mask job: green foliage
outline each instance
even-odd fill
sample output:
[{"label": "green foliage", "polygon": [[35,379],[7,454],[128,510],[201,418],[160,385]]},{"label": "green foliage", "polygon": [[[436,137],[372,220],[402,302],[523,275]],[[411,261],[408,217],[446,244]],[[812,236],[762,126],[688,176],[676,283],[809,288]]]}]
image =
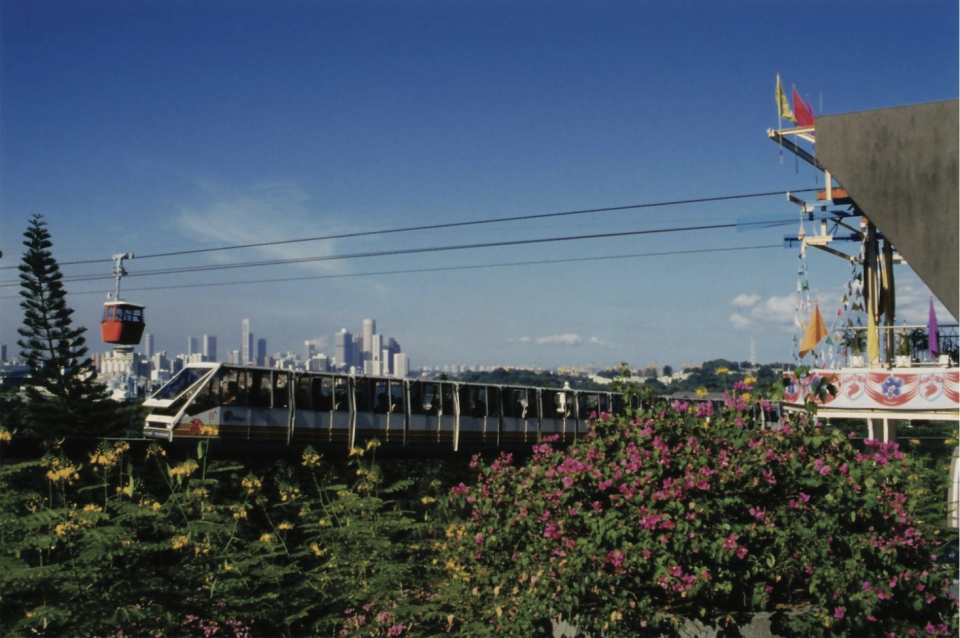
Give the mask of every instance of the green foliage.
[{"label": "green foliage", "polygon": [[74,328],[72,324],[73,310],[68,307],[59,265],[50,250],[52,242],[42,215],[34,215],[24,235],[26,250],[19,266],[21,285],[21,307],[24,312],[23,326],[19,328],[21,353],[30,369],[30,383],[26,388],[27,404],[24,412],[26,429],[35,435],[52,436],[95,431],[99,434],[120,432],[114,403],[108,400],[106,388],[95,381],[95,371],[86,346],[83,327]]},{"label": "green foliage", "polygon": [[957,566],[932,560],[942,549],[939,516],[928,509],[944,493],[924,494],[923,467],[895,446],[872,441],[859,448],[838,432],[828,433],[805,414],[796,415],[776,430],[762,430],[751,419],[750,385],[737,382],[722,414],[713,414],[709,405],[649,404],[642,413],[622,418],[601,416],[588,435],[566,450],[539,444],[531,461],[517,466],[506,456],[482,468],[475,483],[454,489],[462,514],[454,528],[446,565],[451,583],[444,596],[463,618],[462,635],[474,635],[490,627],[505,634],[544,635],[552,619],[565,618],[586,632],[604,636],[682,635],[685,621],[721,619],[730,629],[758,610],[772,612],[775,628],[783,635],[883,636],[886,632],[956,635],[956,603],[947,596]]},{"label": "green foliage", "polygon": [[561,388],[565,383],[569,383],[571,388],[589,390],[607,389],[608,387],[581,376],[560,374],[547,371],[539,372],[528,370],[498,368],[489,372],[466,372],[457,377],[461,382],[534,387]]}]

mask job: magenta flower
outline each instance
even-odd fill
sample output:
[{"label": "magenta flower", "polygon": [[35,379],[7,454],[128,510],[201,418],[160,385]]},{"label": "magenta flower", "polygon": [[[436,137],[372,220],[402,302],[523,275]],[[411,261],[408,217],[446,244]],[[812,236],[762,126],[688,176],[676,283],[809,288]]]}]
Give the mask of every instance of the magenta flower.
[{"label": "magenta flower", "polygon": [[737,550],[736,554],[738,558],[742,560],[746,555],[747,555],[748,551],[746,547],[740,546]]},{"label": "magenta flower", "polygon": [[833,617],[839,619],[845,618],[844,617],[845,613],[843,608],[841,607],[836,607],[834,611]]}]

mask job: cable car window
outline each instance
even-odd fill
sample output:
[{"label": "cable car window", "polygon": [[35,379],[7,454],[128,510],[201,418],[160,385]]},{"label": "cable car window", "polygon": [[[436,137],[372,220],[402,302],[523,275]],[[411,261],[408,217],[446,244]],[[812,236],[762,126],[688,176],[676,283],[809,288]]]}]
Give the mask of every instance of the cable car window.
[{"label": "cable car window", "polygon": [[316,411],[328,412],[333,409],[333,379],[328,377],[312,377],[313,407]]},{"label": "cable car window", "polygon": [[354,391],[355,395],[356,412],[372,412],[371,389],[371,383],[369,379],[362,378],[356,380]]},{"label": "cable car window", "polygon": [[501,393],[500,388],[488,386],[486,389],[487,395],[487,405],[488,415],[491,417],[500,417],[500,395]]},{"label": "cable car window", "polygon": [[184,368],[179,374],[174,377],[151,398],[161,400],[169,400],[176,397],[204,376],[211,371],[205,368]]},{"label": "cable car window", "polygon": [[610,399],[609,395],[605,394],[601,394],[599,397],[599,413],[605,413],[603,412],[610,413]]},{"label": "cable car window", "polygon": [[299,410],[308,410],[312,409],[311,383],[312,379],[309,375],[302,375],[297,378],[296,384],[295,407]]},{"label": "cable car window", "polygon": [[334,389],[334,410],[338,412],[350,412],[349,392],[348,379],[344,378],[336,378]]},{"label": "cable car window", "polygon": [[289,408],[289,373],[283,372],[274,372],[273,405],[274,408]]},{"label": "cable car window", "polygon": [[375,399],[374,412],[377,414],[387,414],[390,410],[390,396],[388,392],[388,382],[384,380],[379,381],[372,381],[372,385]]},{"label": "cable car window", "polygon": [[114,306],[105,306],[104,310],[104,314],[103,321],[111,321],[114,316]]},{"label": "cable car window", "polygon": [[502,390],[503,404],[503,416],[511,418],[524,418],[528,404],[525,390],[514,388],[506,388]]},{"label": "cable car window", "polygon": [[397,414],[404,414],[404,386],[402,382],[395,381],[390,383],[391,405],[391,412]]},{"label": "cable car window", "polygon": [[250,373],[251,379],[249,390],[249,405],[253,408],[269,408],[271,403],[271,376],[269,371],[255,370]]},{"label": "cable car window", "polygon": [[441,406],[440,404],[441,413],[450,416],[454,415],[454,394],[455,388],[454,384],[445,382],[440,384],[441,386]]},{"label": "cable car window", "polygon": [[221,405],[246,406],[245,383],[238,378],[245,373],[235,368],[222,368],[219,375],[220,381]]}]

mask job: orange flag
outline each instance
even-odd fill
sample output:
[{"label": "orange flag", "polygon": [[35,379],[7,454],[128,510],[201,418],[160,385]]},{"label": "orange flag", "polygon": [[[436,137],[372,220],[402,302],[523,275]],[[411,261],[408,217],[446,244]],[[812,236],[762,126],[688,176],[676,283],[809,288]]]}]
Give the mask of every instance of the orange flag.
[{"label": "orange flag", "polygon": [[815,349],[816,345],[827,336],[827,332],[818,304],[816,304],[799,348],[799,356],[802,358],[807,354]]}]

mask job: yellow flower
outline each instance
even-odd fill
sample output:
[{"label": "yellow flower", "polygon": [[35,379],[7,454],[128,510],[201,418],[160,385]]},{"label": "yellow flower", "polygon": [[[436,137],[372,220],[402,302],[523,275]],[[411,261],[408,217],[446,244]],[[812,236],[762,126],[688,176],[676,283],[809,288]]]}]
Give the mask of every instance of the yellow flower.
[{"label": "yellow flower", "polygon": [[279,523],[278,528],[281,530],[290,530],[294,527],[292,523],[287,521],[286,521]]},{"label": "yellow flower", "polygon": [[161,510],[162,506],[159,502],[155,501],[151,506],[152,511],[156,511]]},{"label": "yellow flower", "polygon": [[162,457],[166,456],[166,450],[161,447],[156,443],[152,443],[147,450],[147,458],[154,456],[158,457]]},{"label": "yellow flower", "polygon": [[374,449],[380,447],[381,443],[378,439],[373,439],[368,442],[366,446],[366,450]]},{"label": "yellow flower", "polygon": [[706,397],[708,393],[707,389],[705,387],[701,386],[696,389],[696,395],[701,399]]},{"label": "yellow flower", "polygon": [[102,507],[92,504],[86,504],[83,509],[84,512],[101,512],[103,511]]},{"label": "yellow flower", "polygon": [[233,518],[238,520],[247,518],[247,513],[245,509],[241,506],[230,506],[233,513]]},{"label": "yellow flower", "polygon": [[241,483],[242,487],[246,489],[248,494],[251,495],[253,494],[262,487],[262,482],[256,477],[251,475],[243,479]]},{"label": "yellow flower", "polygon": [[362,457],[364,454],[364,450],[361,448],[351,448],[350,453],[349,451],[349,456],[353,456],[358,455]]},{"label": "yellow flower", "polygon": [[910,445],[915,447],[920,445],[920,443],[921,443],[919,439],[910,439],[909,442]]},{"label": "yellow flower", "polygon": [[189,459],[174,468],[173,467],[170,471],[171,476],[177,477],[184,476],[188,476],[200,466],[192,459]]},{"label": "yellow flower", "polygon": [[428,505],[433,503],[437,500],[435,498],[428,496],[426,496],[421,499],[421,501],[424,505]]},{"label": "yellow flower", "polygon": [[956,444],[957,443],[957,439],[953,438],[949,438],[944,441],[945,446],[951,446]]},{"label": "yellow flower", "polygon": [[313,554],[318,557],[322,556],[324,552],[321,550],[316,542],[313,542],[309,547]]},{"label": "yellow flower", "polygon": [[271,543],[273,541],[273,537],[271,534],[265,533],[260,537],[259,541],[267,544]]},{"label": "yellow flower", "polygon": [[757,383],[757,378],[752,376],[746,376],[743,381],[747,384],[749,385],[753,385]]},{"label": "yellow flower", "polygon": [[0,442],[9,442],[12,440],[12,436],[10,432],[4,427],[0,427]]},{"label": "yellow flower", "polygon": [[316,467],[319,463],[322,457],[311,447],[306,448],[303,453],[303,457],[302,465],[306,467]]},{"label": "yellow flower", "polygon": [[172,548],[175,550],[179,550],[186,546],[189,542],[188,536],[184,535],[179,535],[171,539]]},{"label": "yellow flower", "polygon": [[743,401],[748,402],[750,401],[752,397],[751,393],[747,392],[743,392],[745,393],[742,393],[741,397]]},{"label": "yellow flower", "polygon": [[210,424],[201,426],[200,432],[201,436],[210,437],[217,437],[219,433],[218,426],[214,424]]},{"label": "yellow flower", "polygon": [[729,372],[729,368],[725,367],[720,367],[716,368],[716,373],[719,374],[728,374]]},{"label": "yellow flower", "polygon": [[299,488],[293,486],[287,485],[280,485],[279,489],[281,500],[285,502],[289,500],[291,501],[296,499],[299,496],[300,492]]}]

